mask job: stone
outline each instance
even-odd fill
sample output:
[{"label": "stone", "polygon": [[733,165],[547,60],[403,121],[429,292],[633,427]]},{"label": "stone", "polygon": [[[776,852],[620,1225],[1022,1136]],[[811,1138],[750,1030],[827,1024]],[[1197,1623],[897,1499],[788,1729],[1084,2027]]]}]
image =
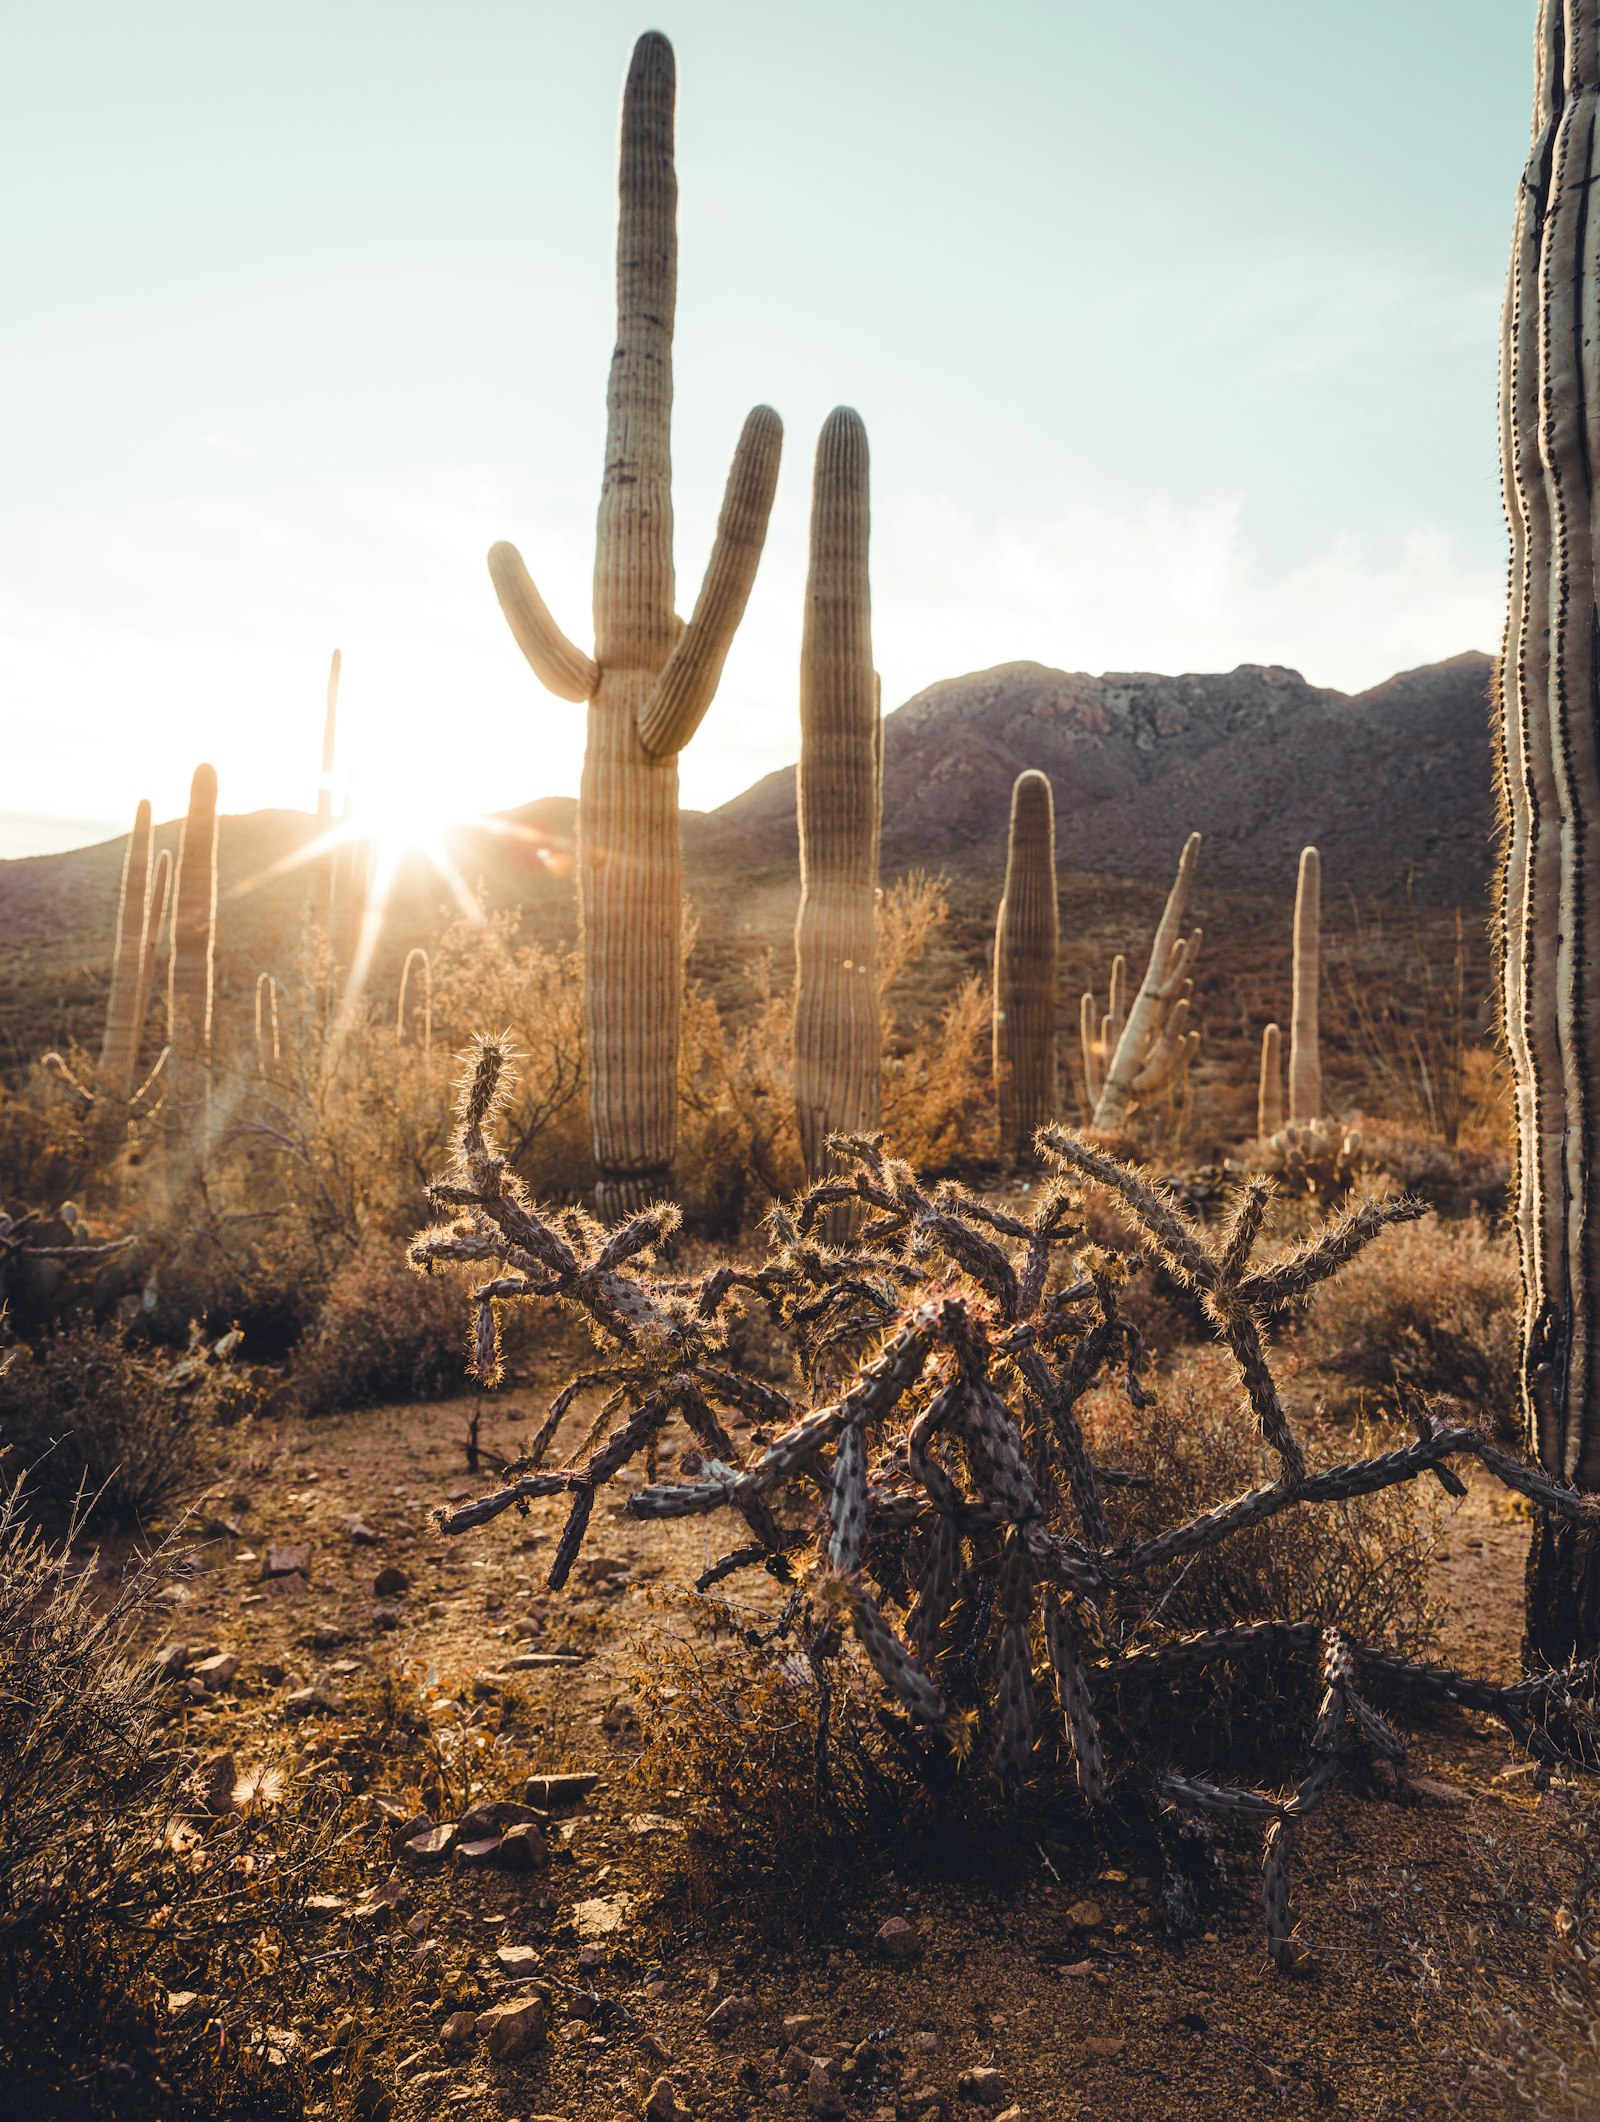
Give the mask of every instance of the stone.
[{"label": "stone", "polygon": [[577,1960],[577,1965],[580,1976],[593,1977],[605,1967],[607,1958],[604,1948],[591,1942],[580,1949]]},{"label": "stone", "polygon": [[787,2084],[802,2084],[807,2080],[814,2058],[797,2044],[790,2044],[779,2058],[778,2068],[780,2079]]},{"label": "stone", "polygon": [[569,1772],[533,1776],[528,1779],[523,1795],[530,1806],[545,1808],[577,1804],[585,1798],[599,1785],[601,1778],[597,1772]]},{"label": "stone", "polygon": [[285,1697],[284,1706],[285,1715],[292,1719],[299,1719],[326,1712],[334,1706],[318,1686],[313,1685],[293,1691]]},{"label": "stone", "polygon": [[528,1994],[499,2004],[479,2015],[476,2022],[477,2030],[486,2035],[489,2054],[497,2062],[514,2061],[545,2040],[549,2021],[548,2004],[542,1995]]},{"label": "stone", "polygon": [[838,2078],[837,2067],[829,2058],[814,2058],[805,2083],[805,2095],[810,2113],[831,2122],[845,2113],[845,2104]]},{"label": "stone", "polygon": [[190,1652],[186,1645],[174,1643],[163,1646],[153,1654],[150,1662],[153,1670],[160,1679],[175,1682],[183,1679]]},{"label": "stone", "polygon": [[504,1661],[499,1670],[506,1673],[516,1673],[552,1669],[575,1668],[587,1662],[587,1653],[530,1652],[516,1655]]},{"label": "stone", "polygon": [[230,1654],[222,1653],[203,1660],[192,1668],[189,1675],[191,1684],[198,1681],[204,1693],[220,1693],[230,1686],[239,1668],[239,1660]]},{"label": "stone", "polygon": [[977,2066],[962,2071],[958,2077],[957,2090],[960,2096],[984,2108],[998,2110],[1008,2096],[1009,2088],[1002,2072],[993,2066]]},{"label": "stone", "polygon": [[468,1808],[461,1816],[458,1825],[463,1840],[470,1840],[502,1835],[512,1826],[530,1823],[537,1824],[542,1817],[535,1808],[515,1800],[506,1799],[481,1802]]},{"label": "stone", "polygon": [[1425,1775],[1411,1775],[1403,1786],[1403,1790],[1410,1793],[1424,1804],[1439,1809],[1458,1809],[1473,1803],[1473,1794],[1459,1786],[1446,1780]]},{"label": "stone", "polygon": [[754,1999],[745,1995],[727,1996],[713,2009],[704,2022],[707,2030],[715,2035],[726,2034],[754,2020],[757,2015],[757,2007]]},{"label": "stone", "polygon": [[571,1911],[571,1919],[575,1930],[581,1937],[592,1938],[609,1935],[621,1929],[632,1904],[632,1896],[624,1891],[611,1896],[591,1898],[575,1903]]},{"label": "stone", "polygon": [[643,2110],[645,2122],[691,2122],[688,2112],[680,2105],[674,2085],[668,2077],[662,2076],[656,2079],[649,2092]]},{"label": "stone", "polygon": [[261,1576],[268,1580],[296,1575],[306,1578],[310,1575],[312,1549],[308,1543],[270,1543],[267,1549]]},{"label": "stone", "polygon": [[449,1854],[454,1844],[457,1832],[455,1823],[445,1823],[440,1826],[428,1829],[408,1839],[404,1845],[406,1853],[416,1861],[427,1863],[443,1861]]},{"label": "stone", "polygon": [[786,2015],[781,2022],[783,2032],[789,2042],[795,2043],[814,2024],[813,2015],[805,2013]]},{"label": "stone", "polygon": [[497,1948],[496,1959],[501,1972],[512,1980],[523,1980],[539,1975],[541,1964],[540,1956],[536,1948],[528,1945],[502,1944]]},{"label": "stone", "polygon": [[896,1961],[909,1961],[920,1953],[920,1942],[912,1925],[902,1917],[891,1917],[880,1926],[876,1934],[877,1948],[883,1957]]},{"label": "stone", "polygon": [[401,1610],[394,1606],[381,1604],[374,1607],[372,1615],[372,1626],[380,1632],[393,1632],[401,1626],[402,1618]]},{"label": "stone", "polygon": [[379,1572],[373,1582],[374,1596],[381,1600],[390,1600],[404,1596],[411,1588],[408,1573],[397,1565],[389,1565]]},{"label": "stone", "polygon": [[1032,2122],[1029,2113],[1019,2104],[1014,2103],[994,2118],[996,2122]]},{"label": "stone", "polygon": [[549,1861],[549,1852],[542,1827],[538,1822],[526,1822],[511,1826],[500,1839],[498,1861],[508,1869],[535,1870],[543,1868]]},{"label": "stone", "polygon": [[921,2053],[932,2053],[940,2048],[940,2036],[932,2030],[919,2030],[912,2035],[912,2047]]},{"label": "stone", "polygon": [[1086,2059],[1112,2060],[1121,2055],[1126,2047],[1126,2038],[1121,2036],[1089,2036],[1082,2042],[1082,2051]]},{"label": "stone", "polygon": [[458,1838],[451,1852],[452,1862],[461,1868],[470,1869],[483,1868],[494,1862],[500,1849],[499,1837],[480,1838],[468,1841],[460,1839],[458,1829]]},{"label": "stone", "polygon": [[463,2049],[471,2045],[475,2034],[477,2015],[470,2011],[458,2010],[449,2014],[439,2031],[439,2044],[448,2052]]},{"label": "stone", "polygon": [[235,1758],[232,1753],[224,1750],[205,1756],[190,1778],[188,1786],[201,1810],[212,1818],[219,1818],[235,1810],[234,1790],[238,1780]]},{"label": "stone", "polygon": [[1074,1903],[1066,1912],[1066,1921],[1077,1928],[1090,1929],[1100,1927],[1104,1921],[1104,1911],[1098,1902],[1087,1898]]},{"label": "stone", "polygon": [[357,1515],[351,1515],[346,1522],[346,1531],[353,1544],[368,1546],[377,1544],[379,1535]]}]

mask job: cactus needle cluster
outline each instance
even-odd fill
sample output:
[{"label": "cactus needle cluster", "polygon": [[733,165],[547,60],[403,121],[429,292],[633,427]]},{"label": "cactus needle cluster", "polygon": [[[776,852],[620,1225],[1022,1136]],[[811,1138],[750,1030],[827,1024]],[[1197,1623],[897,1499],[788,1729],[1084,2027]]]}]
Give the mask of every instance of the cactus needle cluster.
[{"label": "cactus needle cluster", "polygon": [[[1163,1593],[1198,1554],[1282,1513],[1359,1498],[1426,1475],[1459,1494],[1453,1459],[1471,1457],[1546,1514],[1588,1525],[1600,1504],[1505,1453],[1478,1424],[1421,1417],[1415,1442],[1346,1463],[1312,1467],[1280,1395],[1266,1348],[1267,1323],[1420,1206],[1407,1200],[1356,1204],[1274,1262],[1257,1258],[1272,1186],[1251,1179],[1214,1235],[1141,1174],[1057,1126],[1037,1138],[1050,1175],[1020,1214],[946,1183],[928,1191],[872,1137],[835,1137],[836,1173],[772,1216],[766,1258],[674,1278],[652,1264],[678,1213],[659,1203],[606,1229],[583,1210],[532,1204],[492,1142],[511,1061],[503,1041],[483,1041],[464,1075],[455,1168],[431,1190],[449,1219],[412,1242],[417,1269],[458,1262],[475,1270],[475,1367],[486,1384],[498,1378],[500,1314],[509,1303],[560,1302],[585,1316],[603,1356],[558,1392],[533,1443],[494,1491],[438,1515],[442,1532],[461,1535],[539,1497],[564,1496],[570,1509],[549,1576],[554,1589],[570,1576],[601,1488],[636,1459],[648,1476],[625,1507],[641,1520],[732,1513],[741,1537],[701,1578],[701,1589],[758,1566],[853,1632],[906,1734],[927,1760],[985,1768],[1013,1788],[1050,1752],[1067,1762],[1091,1815],[1114,1803],[1259,1826],[1269,1944],[1280,1967],[1297,1960],[1287,1882],[1293,1840],[1355,1747],[1399,1748],[1379,1702],[1452,1699],[1490,1712],[1545,1762],[1590,1750],[1592,1732],[1561,1675],[1503,1687],[1394,1657],[1308,1624],[1266,1616],[1201,1638],[1162,1631]],[[1090,1386],[1116,1375],[1139,1407],[1138,1338],[1118,1310],[1112,1274],[1083,1233],[1083,1187],[1108,1191],[1168,1273],[1196,1298],[1234,1364],[1274,1470],[1258,1487],[1143,1538],[1114,1538],[1105,1501],[1112,1473],[1096,1461],[1079,1409]],[[1134,1742],[1118,1706],[1130,1688],[1220,1671],[1272,1651],[1315,1659],[1325,1687],[1302,1778],[1288,1792],[1225,1787],[1188,1771],[1170,1718]],[[736,1302],[762,1305],[791,1348],[802,1389],[789,1392],[739,1364],[730,1327]],[[587,1389],[605,1394],[585,1443],[564,1466],[545,1464],[563,1418]],[[688,1426],[701,1456],[692,1478],[657,1480],[656,1450],[674,1417]],[[854,1211],[853,1235],[836,1247],[820,1235],[840,1207]]]}]

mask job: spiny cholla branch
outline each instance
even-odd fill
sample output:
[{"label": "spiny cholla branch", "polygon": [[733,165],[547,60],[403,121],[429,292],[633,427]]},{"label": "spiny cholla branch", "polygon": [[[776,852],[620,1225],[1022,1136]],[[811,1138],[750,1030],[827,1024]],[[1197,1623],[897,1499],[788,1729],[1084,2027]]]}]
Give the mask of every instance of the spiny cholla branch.
[{"label": "spiny cholla branch", "polygon": [[[1270,1319],[1420,1207],[1412,1201],[1359,1203],[1276,1263],[1256,1264],[1271,1184],[1251,1179],[1214,1235],[1146,1177],[1061,1128],[1041,1129],[1037,1146],[1053,1172],[1025,1212],[995,1207],[948,1183],[929,1190],[875,1138],[833,1137],[836,1174],[771,1216],[765,1260],[671,1279],[652,1264],[678,1213],[663,1203],[605,1231],[581,1210],[536,1208],[489,1141],[512,1058],[503,1039],[480,1041],[463,1080],[454,1172],[431,1190],[452,1219],[414,1241],[412,1264],[493,1265],[476,1292],[475,1368],[487,1384],[499,1375],[499,1316],[506,1303],[556,1299],[586,1317],[603,1357],[558,1393],[531,1449],[495,1491],[437,1516],[445,1534],[464,1533],[537,1496],[567,1494],[571,1507],[549,1580],[562,1585],[578,1556],[599,1488],[641,1457],[649,1474],[626,1508],[642,1520],[735,1511],[751,1534],[705,1573],[702,1589],[753,1565],[794,1584],[852,1630],[914,1741],[932,1756],[987,1759],[1003,1782],[1016,1784],[1044,1739],[1046,1697],[1055,1697],[1055,1731],[1091,1809],[1141,1782],[1171,1808],[1261,1823],[1268,1943],[1280,1967],[1295,1961],[1288,1887],[1293,1838],[1330,1789],[1352,1744],[1394,1755],[1400,1743],[1369,1695],[1461,1703],[1496,1714],[1541,1760],[1594,1758],[1591,1716],[1564,1681],[1505,1687],[1394,1658],[1308,1624],[1263,1619],[1206,1637],[1160,1636],[1162,1593],[1191,1558],[1280,1513],[1375,1493],[1426,1474],[1460,1490],[1449,1460],[1472,1456],[1544,1511],[1581,1520],[1600,1505],[1500,1450],[1477,1424],[1422,1421],[1414,1444],[1312,1470],[1273,1377],[1265,1340]],[[1143,1539],[1113,1540],[1103,1497],[1116,1472],[1096,1464],[1077,1411],[1089,1387],[1118,1374],[1139,1409],[1138,1339],[1116,1308],[1114,1264],[1087,1242],[1077,1189],[1089,1183],[1116,1197],[1151,1256],[1196,1296],[1232,1359],[1278,1474],[1273,1481]],[[1232,1789],[1174,1769],[1152,1779],[1142,1757],[1108,1763],[1100,1707],[1135,1688],[1235,1663],[1267,1650],[1320,1659],[1323,1691],[1303,1779],[1288,1793]],[[792,1349],[805,1390],[796,1396],[741,1369],[727,1333],[734,1302],[761,1304]],[[564,1467],[544,1466],[559,1423],[583,1389],[605,1393],[588,1439]],[[655,1479],[657,1446],[676,1416],[699,1448],[688,1479]]]}]

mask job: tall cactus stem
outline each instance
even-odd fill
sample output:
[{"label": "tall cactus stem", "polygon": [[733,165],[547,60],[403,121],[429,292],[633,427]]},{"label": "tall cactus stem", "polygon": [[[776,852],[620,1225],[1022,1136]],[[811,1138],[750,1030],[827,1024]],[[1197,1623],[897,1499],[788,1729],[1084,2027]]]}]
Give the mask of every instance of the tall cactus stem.
[{"label": "tall cactus stem", "polygon": [[169,1099],[181,1121],[204,1117],[210,1093],[217,875],[217,777],[214,767],[204,763],[194,771],[174,883],[168,985]]},{"label": "tall cactus stem", "polygon": [[432,990],[431,959],[426,949],[416,946],[409,951],[402,969],[397,1002],[396,1033],[397,1043],[404,1044],[407,1032],[407,1013],[414,967],[417,973],[417,988],[420,995],[421,1045],[424,1053],[431,1052],[432,1028]]},{"label": "tall cactus stem", "polygon": [[109,1093],[124,1100],[131,1095],[143,1018],[137,1015],[147,931],[152,865],[151,834],[152,812],[149,800],[140,800],[126,851],[121,883],[112,976],[100,1060],[100,1076]]},{"label": "tall cactus stem", "polygon": [[333,816],[333,781],[336,752],[337,712],[342,666],[342,652],[336,647],[332,653],[327,683],[321,757],[321,767],[317,790],[316,815],[319,831],[326,832],[331,825]]},{"label": "tall cactus stem", "polygon": [[[1187,838],[1155,937],[1145,975],[1130,1007],[1106,1067],[1104,1084],[1094,1112],[1094,1127],[1103,1133],[1124,1128],[1136,1104],[1146,1066],[1161,1052],[1164,1030],[1173,1031],[1167,1012],[1176,1004],[1186,1022],[1189,997],[1180,994],[1185,974],[1198,955],[1202,932],[1184,936],[1183,925],[1202,836],[1197,831]],[[1191,1057],[1194,1050],[1180,1024],[1170,1057],[1164,1060],[1158,1080],[1165,1081],[1180,1053]],[[1117,972],[1113,967],[1112,1020],[1118,1005]],[[1147,1078],[1142,1088],[1153,1089],[1157,1083]]]},{"label": "tall cactus stem", "polygon": [[878,1125],[882,1052],[875,939],[881,791],[879,689],[873,666],[869,569],[870,502],[868,437],[858,414],[842,406],[829,414],[816,450],[800,678],[801,745],[797,784],[801,887],[796,933],[794,1076],[798,1124],[807,1175],[813,1182],[826,1170],[829,1135],[870,1133]]},{"label": "tall cactus stem", "polygon": [[1257,1136],[1260,1141],[1269,1141],[1281,1132],[1284,1124],[1283,1083],[1280,1026],[1270,1022],[1263,1030],[1258,1091]]},{"label": "tall cactus stem", "polygon": [[1056,1021],[1059,930],[1052,788],[1047,775],[1030,769],[1018,776],[1013,789],[1004,891],[997,920],[994,963],[993,1052],[1001,1152],[1015,1161],[1031,1155],[1035,1131],[1056,1117],[1057,1085]]},{"label": "tall cactus stem", "polygon": [[277,983],[271,974],[263,971],[257,978],[254,1002],[254,1030],[258,1076],[269,1081],[277,1075],[281,1057],[277,992]]},{"label": "tall cactus stem", "polygon": [[1321,875],[1319,851],[1312,845],[1301,850],[1294,915],[1292,1012],[1288,1086],[1288,1116],[1291,1126],[1310,1126],[1322,1118],[1322,1082],[1319,1039],[1319,1007],[1321,919]]},{"label": "tall cactus stem", "polygon": [[686,627],[675,614],[670,447],[677,261],[674,143],[675,63],[668,39],[651,31],[636,43],[624,89],[620,145],[616,339],[607,392],[607,437],[595,556],[593,657],[584,654],[561,631],[512,545],[498,543],[488,555],[491,578],[514,637],[539,679],[561,698],[588,701],[588,738],[580,794],[577,871],[584,945],[587,1043],[598,1206],[608,1218],[632,1213],[667,1188],[674,1151],[682,972],[677,757],[708,709],[753,582],[776,482],[782,425],[770,408],[756,407],[747,420],[735,456],[702,591]]}]

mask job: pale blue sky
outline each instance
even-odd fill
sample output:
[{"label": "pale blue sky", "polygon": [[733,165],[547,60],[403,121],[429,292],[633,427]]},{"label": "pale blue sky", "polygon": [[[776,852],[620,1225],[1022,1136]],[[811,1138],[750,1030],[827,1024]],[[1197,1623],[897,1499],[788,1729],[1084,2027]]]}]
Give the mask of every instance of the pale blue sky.
[{"label": "pale blue sky", "polygon": [[684,762],[685,801],[715,803],[792,754],[809,461],[819,422],[837,401],[860,408],[874,449],[876,639],[888,705],[938,677],[1023,655],[1074,668],[1212,668],[1279,660],[1345,688],[1497,638],[1504,576],[1494,408],[1498,301],[1531,93],[1531,0],[1345,0],[1334,10],[1252,0],[939,4],[677,0],[663,13],[606,0],[334,0],[54,5],[14,11],[0,91],[0,282],[8,293],[0,353],[0,689],[8,723],[0,854],[120,831],[142,793],[173,813],[198,757],[217,762],[225,809],[312,801],[327,652],[345,649],[346,756],[368,788],[486,809],[576,787],[583,712],[542,694],[503,629],[482,560],[493,537],[515,538],[567,629],[584,644],[610,337],[616,98],[633,35],[660,26],[678,48],[681,271],[677,352],[680,605],[692,602],[733,440],[747,405],[765,398],[785,416],[788,450],[767,558],[717,706]]}]

